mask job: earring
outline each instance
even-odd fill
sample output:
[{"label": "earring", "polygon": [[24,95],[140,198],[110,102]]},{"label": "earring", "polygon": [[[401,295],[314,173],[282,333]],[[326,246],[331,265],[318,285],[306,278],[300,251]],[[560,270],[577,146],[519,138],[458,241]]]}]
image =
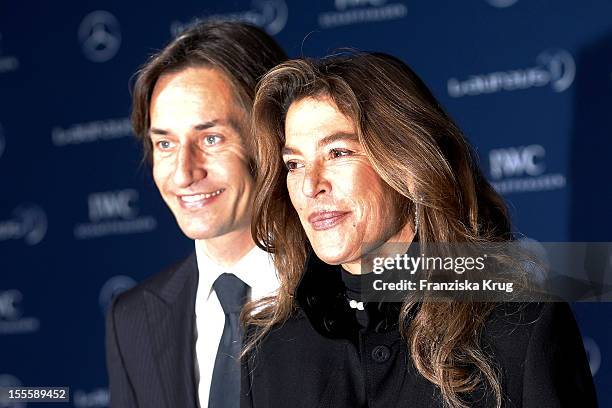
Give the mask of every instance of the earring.
[{"label": "earring", "polygon": [[417,234],[419,226],[418,207],[420,201],[422,204],[423,198],[422,196],[419,196],[417,200],[417,201],[414,202],[415,209],[414,212],[414,226],[415,224],[414,232],[415,236]]}]

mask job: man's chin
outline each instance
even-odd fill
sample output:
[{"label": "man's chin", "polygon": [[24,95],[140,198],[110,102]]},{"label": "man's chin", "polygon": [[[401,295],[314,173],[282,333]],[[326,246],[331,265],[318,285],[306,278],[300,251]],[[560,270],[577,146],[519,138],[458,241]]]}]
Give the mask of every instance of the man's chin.
[{"label": "man's chin", "polygon": [[219,236],[224,235],[225,231],[221,228],[212,226],[198,226],[190,225],[184,226],[180,224],[178,224],[184,235],[193,240],[205,240],[214,238]]}]

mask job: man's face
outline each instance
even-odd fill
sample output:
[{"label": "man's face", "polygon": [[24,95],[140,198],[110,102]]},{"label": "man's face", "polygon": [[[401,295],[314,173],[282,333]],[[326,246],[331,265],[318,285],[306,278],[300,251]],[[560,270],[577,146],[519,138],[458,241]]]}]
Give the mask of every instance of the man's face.
[{"label": "man's face", "polygon": [[153,177],[162,197],[173,213],[182,231],[191,239],[210,239],[250,227],[251,205],[254,182],[248,168],[248,156],[242,139],[241,130],[245,121],[244,112],[236,102],[231,86],[225,76],[216,69],[190,67],[175,73],[168,73],[159,78],[153,91],[150,109],[150,133],[153,149]]}]

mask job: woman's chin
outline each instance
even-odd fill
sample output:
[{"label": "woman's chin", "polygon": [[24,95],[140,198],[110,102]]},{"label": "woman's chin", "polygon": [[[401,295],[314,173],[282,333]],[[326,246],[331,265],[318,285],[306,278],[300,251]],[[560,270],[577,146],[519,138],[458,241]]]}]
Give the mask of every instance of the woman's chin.
[{"label": "woman's chin", "polygon": [[333,265],[337,265],[345,263],[351,258],[348,251],[344,248],[333,248],[325,247],[323,248],[314,246],[313,249],[319,259],[328,264]]}]

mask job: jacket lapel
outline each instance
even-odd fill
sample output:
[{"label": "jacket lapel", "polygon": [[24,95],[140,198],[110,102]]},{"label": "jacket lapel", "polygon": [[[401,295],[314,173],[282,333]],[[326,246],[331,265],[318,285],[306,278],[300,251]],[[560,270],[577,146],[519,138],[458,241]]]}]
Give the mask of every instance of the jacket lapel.
[{"label": "jacket lapel", "polygon": [[148,326],[151,335],[154,359],[156,363],[160,380],[162,384],[167,407],[196,407],[196,400],[194,366],[194,313],[198,276],[197,264],[195,254],[191,254],[159,287],[153,287],[145,292]]}]

